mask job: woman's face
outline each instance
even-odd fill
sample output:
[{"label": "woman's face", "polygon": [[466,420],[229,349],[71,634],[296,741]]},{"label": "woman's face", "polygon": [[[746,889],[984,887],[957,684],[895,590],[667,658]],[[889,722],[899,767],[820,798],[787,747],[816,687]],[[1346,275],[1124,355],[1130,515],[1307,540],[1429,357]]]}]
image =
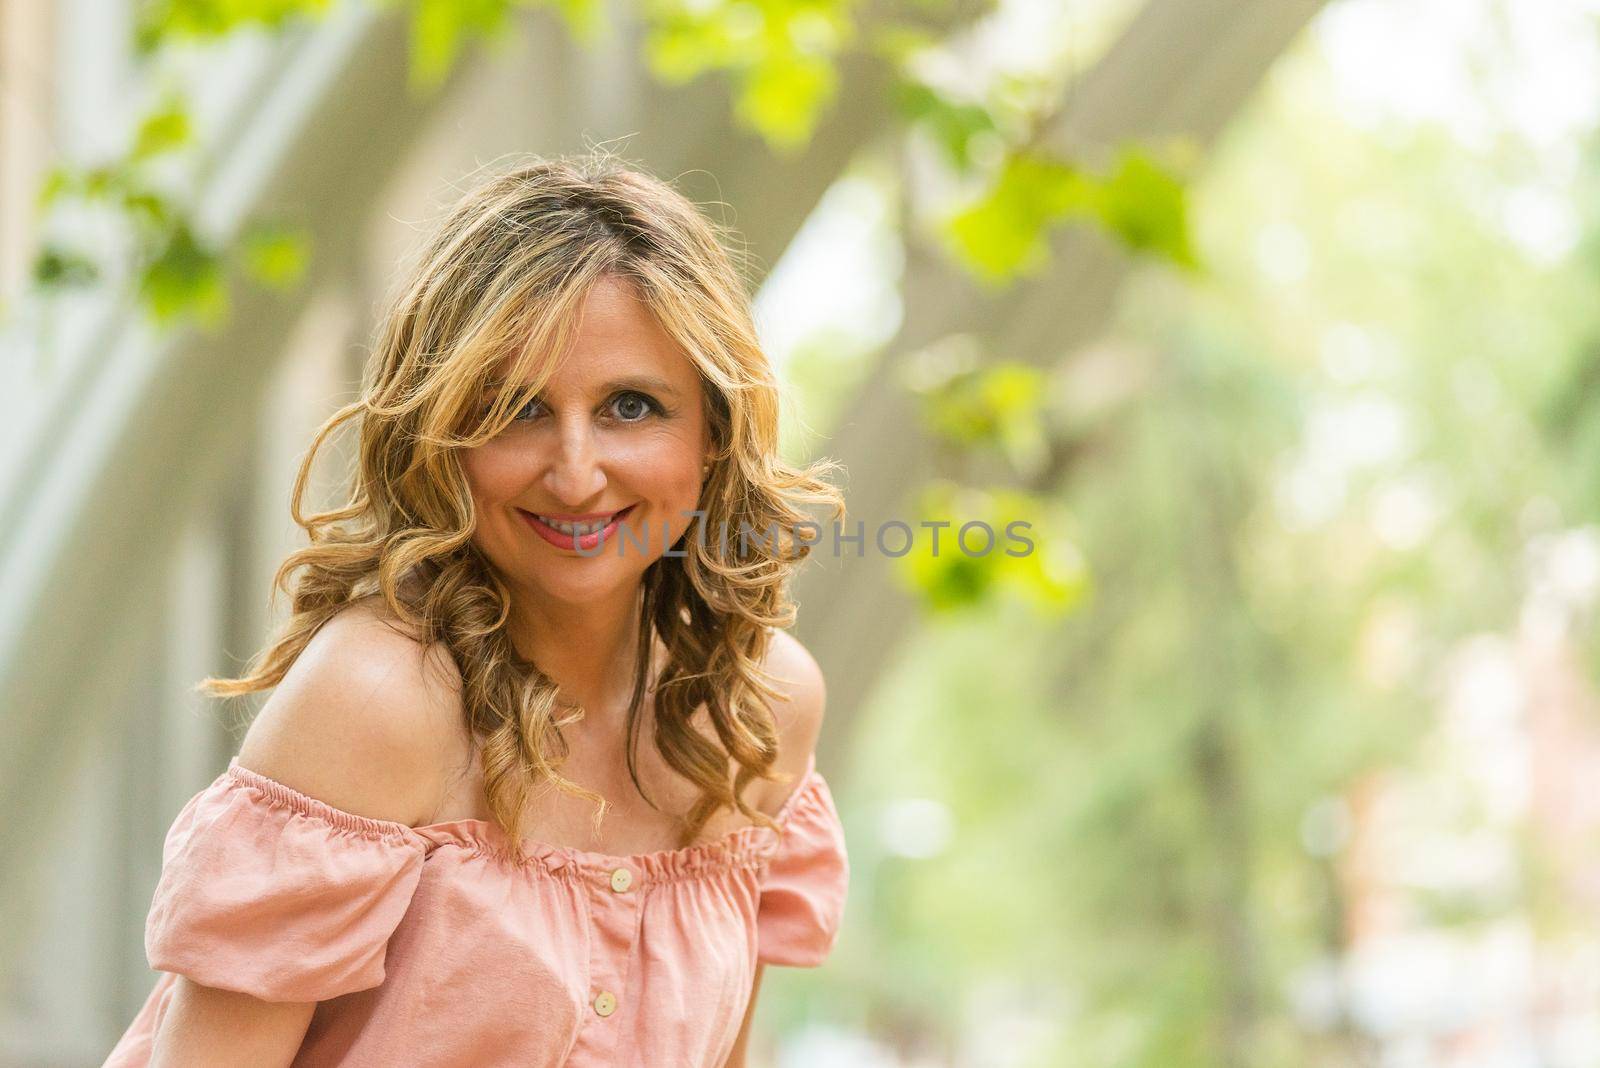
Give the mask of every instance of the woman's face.
[{"label": "woman's face", "polygon": [[[479,517],[474,543],[513,585],[542,598],[570,605],[589,604],[636,589],[646,568],[688,529],[699,500],[710,444],[699,373],[626,283],[607,277],[596,283],[584,301],[570,355],[558,365],[542,392],[494,439],[463,452],[463,464]],[[603,541],[564,534],[536,519],[604,519],[626,510],[616,522],[633,532],[625,538],[616,527],[603,531]]]}]

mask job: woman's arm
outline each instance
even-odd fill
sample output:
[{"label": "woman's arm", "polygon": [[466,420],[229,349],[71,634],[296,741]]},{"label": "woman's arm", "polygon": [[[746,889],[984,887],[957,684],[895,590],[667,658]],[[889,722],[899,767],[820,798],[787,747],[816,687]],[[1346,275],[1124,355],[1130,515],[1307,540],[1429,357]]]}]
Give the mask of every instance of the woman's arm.
[{"label": "woman's arm", "polygon": [[[435,811],[445,792],[446,776],[440,753],[450,752],[446,728],[456,714],[436,674],[427,672],[420,645],[357,613],[346,613],[326,624],[305,649],[250,726],[239,755],[239,764],[349,813],[415,826]],[[152,1045],[152,1068],[183,1068],[224,1064],[289,1065],[300,1047],[318,1002],[266,1001],[251,994],[209,987],[180,974]]]},{"label": "woman's arm", "polygon": [[746,1057],[748,1040],[761,980],[765,965],[758,962],[755,972],[751,994],[744,1018],[733,1048],[723,1068],[746,1068]]},{"label": "woman's arm", "polygon": [[210,988],[179,975],[161,1026],[155,1035],[149,1068],[197,1068],[225,1064],[246,1064],[264,1067],[290,1065],[301,1044],[315,1009],[316,1002],[271,1003],[247,994]]}]

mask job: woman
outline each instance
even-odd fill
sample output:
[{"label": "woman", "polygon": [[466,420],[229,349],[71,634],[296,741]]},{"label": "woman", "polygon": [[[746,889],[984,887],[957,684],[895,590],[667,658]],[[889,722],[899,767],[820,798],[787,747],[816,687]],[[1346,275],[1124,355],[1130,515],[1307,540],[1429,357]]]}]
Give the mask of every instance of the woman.
[{"label": "woman", "polygon": [[[305,457],[290,507],[312,542],[280,567],[275,585],[293,593],[290,618],[241,679],[205,679],[207,692],[230,696],[274,688],[227,770],[187,804],[171,828],[145,933],[148,958],[162,976],[107,1065],[740,1065],[764,965],[818,965],[833,946],[848,886],[848,860],[836,809],[813,760],[825,694],[817,664],[783,628],[794,620],[786,582],[806,551],[804,502],[844,509],[836,488],[776,456],[780,391],[754,332],[746,292],[715,227],[675,189],[602,155],[528,163],[485,182],[455,205],[405,280],[384,320],[361,399],[331,417]],[[355,417],[361,430],[354,489],[347,506],[305,518],[300,505],[316,450],[336,426]]]}]

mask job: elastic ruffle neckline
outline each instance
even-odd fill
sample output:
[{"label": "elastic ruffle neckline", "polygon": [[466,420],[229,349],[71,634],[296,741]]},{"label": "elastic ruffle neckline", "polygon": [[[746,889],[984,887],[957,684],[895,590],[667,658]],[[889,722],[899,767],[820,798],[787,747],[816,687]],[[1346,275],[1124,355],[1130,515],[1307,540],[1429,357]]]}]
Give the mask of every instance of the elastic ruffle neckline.
[{"label": "elastic ruffle neckline", "polygon": [[[780,831],[758,824],[747,824],[715,838],[675,849],[616,855],[549,843],[530,837],[522,838],[526,861],[552,873],[566,869],[604,875],[622,865],[651,882],[667,881],[705,872],[753,866],[770,857],[780,846],[779,834],[799,812],[817,808],[824,783],[811,754],[798,783],[773,818]],[[235,755],[224,774],[236,783],[257,790],[270,802],[326,823],[339,832],[386,840],[428,851],[447,845],[494,856],[511,864],[516,862],[504,830],[494,821],[466,818],[412,827],[399,822],[366,817],[337,808],[239,764]]]},{"label": "elastic ruffle neckline", "polygon": [[[626,867],[646,881],[654,883],[690,877],[698,873],[717,872],[755,866],[776,852],[780,844],[779,832],[759,824],[747,824],[715,838],[674,849],[619,855],[554,844],[525,836],[521,842],[528,862],[552,873],[565,871],[606,877],[618,867]],[[505,831],[494,821],[466,818],[412,828],[436,846],[451,845],[516,864]],[[811,755],[798,782],[773,818],[781,832],[798,813],[818,807],[823,781],[815,769],[815,755]]]}]

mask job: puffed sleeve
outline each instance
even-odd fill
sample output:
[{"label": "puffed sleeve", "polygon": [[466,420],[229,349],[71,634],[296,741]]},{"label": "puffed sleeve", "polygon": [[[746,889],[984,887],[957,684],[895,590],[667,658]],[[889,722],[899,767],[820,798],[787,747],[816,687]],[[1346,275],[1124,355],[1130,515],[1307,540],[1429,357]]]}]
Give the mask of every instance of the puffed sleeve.
[{"label": "puffed sleeve", "polygon": [[234,756],[227,770],[186,804],[165,836],[162,870],[145,926],[145,950],[152,969],[184,975],[203,985],[251,994],[266,1001],[320,1001],[382,984],[387,943],[408,908],[427,854],[427,839],[402,823],[378,820],[343,811],[242,766]]},{"label": "puffed sleeve", "polygon": [[808,763],[807,775],[788,803],[779,822],[783,829],[778,847],[770,859],[761,888],[758,913],[758,961],[768,964],[804,967],[819,966],[830,954],[840,926],[849,886],[849,865],[843,828],[826,781],[814,768],[814,756]]}]

